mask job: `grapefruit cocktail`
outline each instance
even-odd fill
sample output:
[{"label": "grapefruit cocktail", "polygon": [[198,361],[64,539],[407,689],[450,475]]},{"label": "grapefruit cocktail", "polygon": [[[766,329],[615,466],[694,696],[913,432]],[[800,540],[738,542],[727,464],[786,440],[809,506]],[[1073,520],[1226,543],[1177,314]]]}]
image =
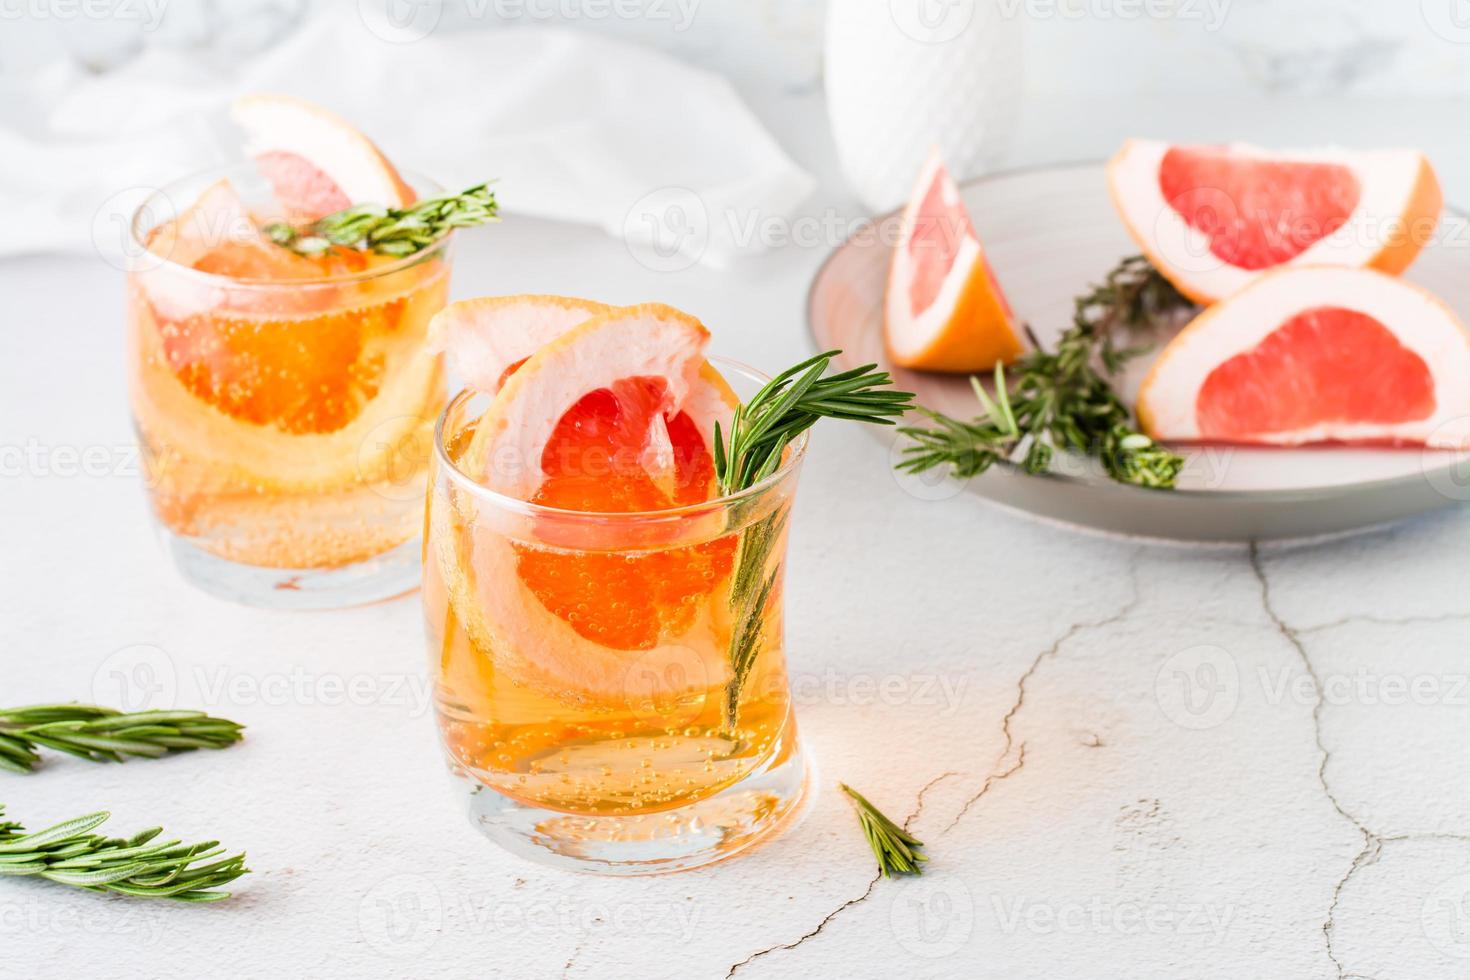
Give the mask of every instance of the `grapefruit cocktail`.
[{"label": "grapefruit cocktail", "polygon": [[188,580],[226,597],[258,604],[319,607],[374,600],[411,589],[418,579],[418,544],[433,419],[444,403],[440,358],[425,347],[428,322],[447,300],[450,237],[375,246],[358,229],[413,208],[435,207],[434,186],[402,177],[361,133],[316,106],[279,96],[250,96],[235,104],[252,161],[178,182],[153,194],[138,211],[131,226],[136,249],[128,279],[129,382],[134,421],[148,469],[148,497],[174,559]]},{"label": "grapefruit cocktail", "polygon": [[[197,579],[218,561],[266,570],[254,578],[278,581],[288,599],[296,572],[340,569],[377,558],[408,542],[418,531],[429,430],[445,388],[438,362],[423,346],[427,323],[446,300],[450,261],[442,247],[404,259],[347,253],[308,258],[236,232],[231,240],[205,246],[192,262],[178,262],[197,230],[208,227],[254,228],[256,218],[217,204],[229,190],[213,189],[193,209],[142,233],[150,250],[173,240],[129,276],[128,299],[131,398],[136,429],[148,468],[148,495],[155,515],[172,540],[186,576]],[[242,598],[269,601],[241,575],[239,585],[224,587]]]},{"label": "grapefruit cocktail", "polygon": [[744,491],[723,494],[715,473],[714,423],[728,427],[740,401],[730,383],[757,388],[760,380],[733,365],[717,366],[703,356],[708,333],[695,319],[658,304],[617,309],[560,297],[508,297],[453,304],[435,322],[436,343],[449,347],[470,387],[451,402],[440,423],[428,510],[423,590],[438,721],[451,768],[471,786],[471,812],[482,831],[513,850],[541,860],[615,874],[689,868],[732,854],[767,834],[795,812],[805,781],[787,683],[782,626],[785,529],[805,436],[788,445],[771,473]]}]

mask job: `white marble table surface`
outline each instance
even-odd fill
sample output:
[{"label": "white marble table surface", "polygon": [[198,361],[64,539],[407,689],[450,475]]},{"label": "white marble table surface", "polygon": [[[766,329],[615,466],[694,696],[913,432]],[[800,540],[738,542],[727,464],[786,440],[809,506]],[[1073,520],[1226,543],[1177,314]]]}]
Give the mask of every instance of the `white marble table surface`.
[{"label": "white marble table surface", "polygon": [[[248,850],[253,871],[224,906],[178,907],[95,896],[36,882],[0,882],[0,976],[680,977],[1343,978],[1426,980],[1470,977],[1469,589],[1470,512],[1462,509],[1352,539],[1265,547],[1188,548],[1101,537],[1031,521],[966,495],[932,503],[908,494],[887,474],[887,452],[862,431],[824,424],[809,456],[793,527],[787,632],[803,736],[819,761],[818,795],[803,824],[769,845],[714,870],[617,881],[544,870],[502,854],[469,829],[442,769],[423,690],[420,622],[415,598],[330,614],[268,612],[230,606],[181,585],[154,545],[131,462],[123,380],[120,275],[97,259],[30,258],[0,263],[7,326],[0,334],[0,498],[4,507],[0,705],[117,694],[117,667],[143,659],[182,705],[206,707],[250,725],[248,740],[227,752],[100,768],[65,759],[28,778],[0,776],[0,801],[33,826],[105,806],[119,831],[161,822],[184,837],[214,836]],[[650,272],[599,232],[515,218],[464,241],[455,294],[539,291],[670,302],[703,316],[723,353],[774,369],[807,352],[801,297],[825,247],[790,246],[725,271]],[[1158,101],[1124,112],[1114,103],[1039,104],[1027,112],[1015,162],[1102,157],[1128,132],[1313,144],[1350,131],[1355,141],[1423,144],[1439,162],[1451,199],[1470,203],[1470,153],[1459,103]],[[833,786],[850,780],[930,843],[931,868],[920,880],[878,880],[849,808]],[[827,184],[806,213],[860,214],[835,182],[818,99],[756,99],[772,127]]]}]

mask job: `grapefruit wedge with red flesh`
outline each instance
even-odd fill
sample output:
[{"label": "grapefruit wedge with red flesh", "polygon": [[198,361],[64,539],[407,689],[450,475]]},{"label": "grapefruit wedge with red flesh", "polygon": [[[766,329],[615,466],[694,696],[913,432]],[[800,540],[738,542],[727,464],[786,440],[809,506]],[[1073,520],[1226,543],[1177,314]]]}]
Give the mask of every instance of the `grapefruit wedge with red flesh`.
[{"label": "grapefruit wedge with red flesh", "polygon": [[415,195],[390,162],[369,139],[337,115],[304,100],[282,95],[254,94],[238,98],[230,109],[233,119],[246,133],[246,149],[270,184],[291,223],[303,225],[356,204],[374,204],[401,208],[413,203]]},{"label": "grapefruit wedge with red flesh", "polygon": [[[458,465],[492,490],[561,511],[644,512],[700,503],[716,493],[710,440],[715,419],[727,422],[735,407],[733,393],[704,361],[707,332],[698,321],[663,305],[649,304],[594,315],[540,348],[504,379]],[[734,536],[715,534],[697,544],[629,550],[557,547],[554,517],[542,520],[548,547],[503,532],[484,518],[459,529],[436,526],[430,539],[440,543],[439,568],[457,615],[482,649],[495,652],[497,668],[542,691],[569,700],[622,695],[631,662],[669,683],[703,684],[727,669],[722,660],[691,669],[692,650],[719,651],[716,617],[724,614],[721,590],[733,564]],[[460,521],[462,506],[430,509],[434,521]]]},{"label": "grapefruit wedge with red flesh", "polygon": [[1204,305],[1231,295],[1266,271],[1286,266],[1323,265],[1373,268],[1396,275],[1410,264],[1434,231],[1442,206],[1440,185],[1427,159],[1418,151],[1394,149],[1365,151],[1338,149],[1271,151],[1244,144],[1221,146],[1178,146],[1156,141],[1129,140],[1107,167],[1111,197],[1129,232],[1156,268],[1184,294]]},{"label": "grapefruit wedge with red flesh", "polygon": [[[434,317],[429,326],[427,346],[431,353],[445,352],[467,388],[494,395],[499,391],[513,374],[531,356],[591,318],[613,313],[618,308],[596,301],[557,295],[524,294],[470,299],[449,304]],[[730,415],[738,403],[738,397],[715,368],[701,358],[697,382],[687,395],[687,408],[696,417],[710,421]]]},{"label": "grapefruit wedge with red flesh", "polygon": [[1430,294],[1397,278],[1371,270],[1313,267],[1278,270],[1262,277],[1231,298],[1204,311],[1162,351],[1140,390],[1136,411],[1146,433],[1163,442],[1206,442],[1292,446],[1315,443],[1407,444],[1470,449],[1470,336],[1451,310]]},{"label": "grapefruit wedge with red flesh", "polygon": [[895,364],[914,369],[955,372],[977,372],[1014,359],[1023,350],[1017,323],[990,266],[955,183],[936,149],[930,154],[900,220],[899,239],[892,257],[885,299],[885,343],[889,357]]}]

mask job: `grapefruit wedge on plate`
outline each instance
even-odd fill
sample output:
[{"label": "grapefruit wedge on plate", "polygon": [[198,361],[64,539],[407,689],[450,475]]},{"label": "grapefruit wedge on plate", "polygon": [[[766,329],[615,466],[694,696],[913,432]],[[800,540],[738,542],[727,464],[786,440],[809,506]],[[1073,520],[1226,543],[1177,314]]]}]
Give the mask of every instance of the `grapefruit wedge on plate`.
[{"label": "grapefruit wedge on plate", "polygon": [[957,187],[936,149],[930,153],[900,220],[899,238],[893,253],[885,295],[884,336],[889,358],[898,365],[915,369],[952,372],[977,372],[1014,359],[1023,350],[1017,323],[990,266]]},{"label": "grapefruit wedge on plate", "polygon": [[1394,149],[1366,151],[1327,149],[1276,152],[1242,144],[1222,146],[1178,146],[1156,141],[1130,140],[1108,165],[1108,183],[1113,202],[1131,235],[1158,270],[1189,298],[1206,305],[1231,295],[1264,272],[1287,265],[1326,265],[1373,268],[1396,275],[1408,266],[1431,237],[1443,205],[1439,183],[1427,159],[1417,151]]},{"label": "grapefruit wedge on plate", "polygon": [[[716,492],[711,441],[714,421],[729,422],[736,396],[703,358],[708,332],[697,320],[668,307],[649,303],[593,315],[543,346],[510,373],[478,423],[458,467],[492,490],[560,511],[640,512],[699,503]],[[684,546],[589,548],[583,537],[573,549],[557,547],[559,524],[582,524],[565,515],[538,518],[533,536],[505,533],[494,519],[466,520],[465,501],[431,510],[431,520],[461,525],[435,528],[429,538],[441,547],[437,569],[456,612],[481,649],[496,651],[497,668],[567,700],[622,695],[627,684],[630,651],[637,651],[636,662],[669,684],[702,685],[728,671],[723,659],[692,665],[693,650],[719,651],[717,616],[725,615],[722,589],[733,565],[735,542],[720,520],[707,538]],[[526,303],[558,298],[514,297]]]},{"label": "grapefruit wedge on plate", "polygon": [[231,108],[232,117],[246,132],[246,149],[273,188],[290,221],[303,225],[356,204],[374,204],[402,208],[414,202],[415,194],[380,150],[364,135],[334,113],[306,101],[283,95],[255,94],[238,98]]},{"label": "grapefruit wedge on plate", "polygon": [[1233,297],[1204,311],[1162,351],[1139,392],[1137,414],[1148,435],[1165,442],[1205,442],[1291,446],[1326,442],[1425,445],[1441,448],[1470,448],[1470,336],[1448,306],[1420,288],[1374,270],[1310,267],[1282,270],[1265,275]]}]

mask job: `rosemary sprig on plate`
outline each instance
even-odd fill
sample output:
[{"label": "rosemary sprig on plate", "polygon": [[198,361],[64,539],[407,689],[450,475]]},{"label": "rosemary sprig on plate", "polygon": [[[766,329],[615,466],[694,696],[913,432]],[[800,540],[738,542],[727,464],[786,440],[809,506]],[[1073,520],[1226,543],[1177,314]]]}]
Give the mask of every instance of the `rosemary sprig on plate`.
[{"label": "rosemary sprig on plate", "polygon": [[922,874],[920,864],[929,858],[918,850],[924,844],[885,815],[859,793],[844,783],[839,783],[840,788],[853,800],[862,829],[878,862],[879,871],[884,878],[896,874]]},{"label": "rosemary sprig on plate", "polygon": [[1184,460],[1135,429],[1131,413],[1112,386],[1111,379],[1131,357],[1147,351],[1147,347],[1119,347],[1119,334],[1141,331],[1191,310],[1193,306],[1140,255],[1124,259],[1096,288],[1076,300],[1072,327],[1063,334],[1053,351],[1036,349],[1019,359],[1013,383],[999,364],[995,370],[993,398],[975,378],[971,380],[983,414],[967,422],[923,409],[932,427],[904,427],[900,431],[913,441],[898,469],[915,473],[946,465],[961,479],[981,474],[999,459],[1018,460],[1028,473],[1043,472],[1058,448],[1096,455],[1111,479],[1138,486],[1173,488]]},{"label": "rosemary sprig on plate", "polygon": [[[230,897],[230,893],[216,890],[247,873],[244,854],[220,858],[224,852],[215,841],[186,845],[177,840],[157,842],[162,828],[151,828],[128,838],[109,838],[90,832],[110,818],[106,811],[79,817],[28,835],[19,824],[0,820],[0,876],[34,876],[92,891],[119,893],[136,897],[161,898],[191,902],[214,902]],[[0,804],[0,818],[4,817],[4,806]]]},{"label": "rosemary sprig on plate", "polygon": [[[716,421],[713,441],[715,474],[721,494],[731,494],[754,485],[777,471],[789,443],[823,417],[889,425],[912,406],[913,393],[892,390],[890,376],[869,364],[824,377],[832,359],[842,352],[834,349],[808,359],[777,375],[735,411],[727,433]],[[737,722],[741,690],[759,651],[763,612],[780,574],[780,564],[767,570],[768,559],[785,526],[787,511],[783,506],[749,525],[740,534],[729,602],[735,617],[730,650],[732,678],[727,688],[723,710],[725,731],[733,734]]]},{"label": "rosemary sprig on plate", "polygon": [[171,751],[185,751],[201,748],[221,749],[239,740],[244,726],[197,711],[152,711],[125,713],[107,707],[70,703],[0,709],[0,769],[23,773],[32,772],[41,759],[37,747],[49,748],[95,762],[122,761],[126,756],[157,758]]},{"label": "rosemary sprig on plate", "polygon": [[470,227],[499,220],[497,200],[487,184],[482,183],[457,194],[429,198],[402,209],[372,204],[356,205],[322,218],[304,228],[297,228],[285,222],[271,222],[261,229],[273,243],[307,256],[320,254],[336,246],[376,252],[385,255],[402,257],[413,254],[431,245],[456,228]]}]

